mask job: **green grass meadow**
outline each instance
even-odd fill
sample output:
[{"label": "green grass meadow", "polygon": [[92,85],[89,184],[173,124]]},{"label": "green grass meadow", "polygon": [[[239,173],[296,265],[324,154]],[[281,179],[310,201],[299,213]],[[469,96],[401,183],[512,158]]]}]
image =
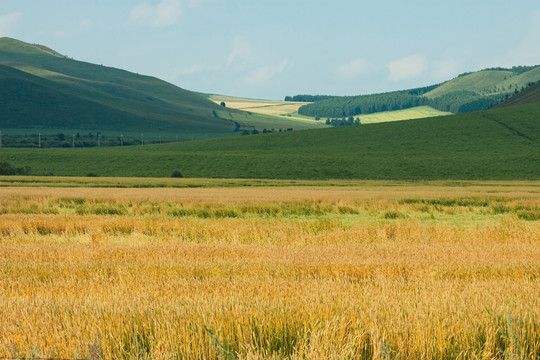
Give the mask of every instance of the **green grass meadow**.
[{"label": "green grass meadow", "polygon": [[21,167],[28,166],[32,175],[52,174],[66,176],[84,176],[91,173],[100,176],[141,177],[170,177],[174,170],[179,170],[185,177],[200,178],[330,179],[409,179],[418,180],[457,179],[503,179],[540,179],[540,124],[537,115],[540,111],[540,103],[520,106],[467,114],[406,121],[315,130],[299,131],[156,145],[106,148],[44,149],[0,149],[0,159]]}]

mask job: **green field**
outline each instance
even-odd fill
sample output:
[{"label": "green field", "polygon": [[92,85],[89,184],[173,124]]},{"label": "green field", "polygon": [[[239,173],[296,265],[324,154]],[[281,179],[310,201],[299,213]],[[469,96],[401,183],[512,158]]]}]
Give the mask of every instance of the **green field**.
[{"label": "green field", "polygon": [[440,116],[452,115],[448,112],[443,112],[432,108],[428,106],[421,106],[418,107],[402,110],[383,112],[357,116],[360,120],[362,124],[367,124],[387,122],[396,121],[416,119]]},{"label": "green field", "polygon": [[81,176],[92,173],[102,176],[170,177],[174,170],[180,170],[185,177],[227,178],[312,179],[451,179],[540,179],[540,123],[539,119],[540,103],[531,104],[474,113],[406,121],[326,129],[300,131],[156,145],[115,148],[35,149],[0,149],[0,159],[20,167],[29,166],[31,174],[42,175],[47,174]]}]

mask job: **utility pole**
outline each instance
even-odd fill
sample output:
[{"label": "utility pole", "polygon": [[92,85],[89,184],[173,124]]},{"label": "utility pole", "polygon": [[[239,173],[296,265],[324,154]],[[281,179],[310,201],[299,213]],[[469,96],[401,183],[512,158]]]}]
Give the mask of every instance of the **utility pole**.
[{"label": "utility pole", "polygon": [[38,147],[41,148],[41,133],[39,133],[38,136]]}]

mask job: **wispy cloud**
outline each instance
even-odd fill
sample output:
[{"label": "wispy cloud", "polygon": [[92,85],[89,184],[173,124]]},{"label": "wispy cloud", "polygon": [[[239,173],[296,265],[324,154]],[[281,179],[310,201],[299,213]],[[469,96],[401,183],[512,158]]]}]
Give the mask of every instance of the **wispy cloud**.
[{"label": "wispy cloud", "polygon": [[283,60],[278,63],[266,66],[261,67],[255,70],[246,77],[244,79],[244,83],[251,86],[263,86],[268,84],[275,77],[280,74],[286,69],[289,64],[289,60]]},{"label": "wispy cloud", "polygon": [[233,39],[232,49],[227,58],[227,65],[236,65],[238,71],[245,65],[255,60],[256,56],[254,51],[252,47],[249,43],[243,36],[238,36]]},{"label": "wispy cloud", "polygon": [[355,78],[362,75],[366,75],[375,70],[376,66],[371,62],[363,58],[358,58],[347,63],[341,65],[337,67],[336,72],[338,76],[344,79],[350,79]]},{"label": "wispy cloud", "polygon": [[392,81],[398,81],[416,77],[423,74],[427,70],[428,66],[427,60],[423,55],[419,54],[415,54],[398,60],[390,62],[388,65],[388,68],[390,72],[388,79]]},{"label": "wispy cloud", "polygon": [[180,19],[182,12],[182,0],[163,0],[155,5],[148,3],[142,3],[131,9],[129,18],[132,23],[143,25],[147,25],[155,27],[167,27],[176,24]]},{"label": "wispy cloud", "polygon": [[13,32],[15,27],[18,23],[20,20],[22,16],[22,14],[18,12],[10,14],[1,16],[0,17],[0,36],[8,36],[12,35]]},{"label": "wispy cloud", "polygon": [[540,11],[531,13],[530,24],[528,30],[524,35],[515,48],[512,48],[507,58],[499,62],[501,64],[505,66],[524,65],[536,65],[540,64]]}]

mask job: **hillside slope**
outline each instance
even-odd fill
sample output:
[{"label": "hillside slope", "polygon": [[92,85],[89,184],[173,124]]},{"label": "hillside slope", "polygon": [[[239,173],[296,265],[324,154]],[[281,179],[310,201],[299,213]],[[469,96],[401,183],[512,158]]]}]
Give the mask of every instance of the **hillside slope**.
[{"label": "hillside slope", "polygon": [[538,82],[533,85],[528,87],[504,101],[496,107],[506,107],[531,103],[540,102],[540,82]]},{"label": "hillside slope", "polygon": [[[0,109],[0,126],[20,128],[42,128],[53,127],[73,129],[93,129],[134,131],[153,130],[192,132],[232,132],[236,125],[230,120],[217,118],[211,111],[220,109],[215,104],[193,93],[152,77],[138,75],[123,70],[72,60],[46,47],[39,45],[33,45],[9,38],[0,38],[0,64],[4,65],[0,73],[0,79],[6,87],[2,92],[9,97],[5,98]],[[21,71],[10,71],[7,67]]]},{"label": "hillside slope", "polygon": [[456,113],[462,113],[487,109],[497,104],[507,96],[535,82],[540,80],[540,66],[522,67],[488,69],[472,73],[464,74],[441,84],[428,87],[368,95],[341,97],[336,97],[303,106],[299,110],[300,114],[311,116],[330,117],[344,117],[375,113],[392,110],[402,110],[419,106],[429,106],[438,110]]},{"label": "hillside slope", "polygon": [[276,117],[251,114],[233,109],[226,109],[197,94],[152,77],[139,75],[122,70],[71,59],[44,46],[25,43],[11,38],[0,38],[0,82],[5,86],[1,91],[5,97],[0,102],[0,128],[39,129],[83,130],[132,132],[175,133],[203,133],[213,136],[217,134],[232,134],[236,131],[259,129],[259,124],[264,123],[269,128],[289,128],[300,129],[318,127],[316,122],[296,122]]},{"label": "hillside slope", "polygon": [[49,80],[40,78],[7,66],[0,65],[0,125],[3,129],[8,128],[22,128],[93,129],[109,130],[124,129],[128,130],[133,129],[149,130],[154,129],[170,129],[178,127],[173,121],[169,122],[159,119],[154,119],[150,122],[147,118],[94,101],[89,98],[74,95],[63,87]]},{"label": "hillside slope", "polygon": [[527,179],[540,179],[540,102],[518,106],[444,117],[338,128],[259,135],[159,145],[116,148],[68,149],[0,149],[0,160],[6,160],[19,167],[30,166],[32,174],[81,175],[92,173],[110,176],[141,176],[168,177],[176,168],[188,177],[304,179]]}]

